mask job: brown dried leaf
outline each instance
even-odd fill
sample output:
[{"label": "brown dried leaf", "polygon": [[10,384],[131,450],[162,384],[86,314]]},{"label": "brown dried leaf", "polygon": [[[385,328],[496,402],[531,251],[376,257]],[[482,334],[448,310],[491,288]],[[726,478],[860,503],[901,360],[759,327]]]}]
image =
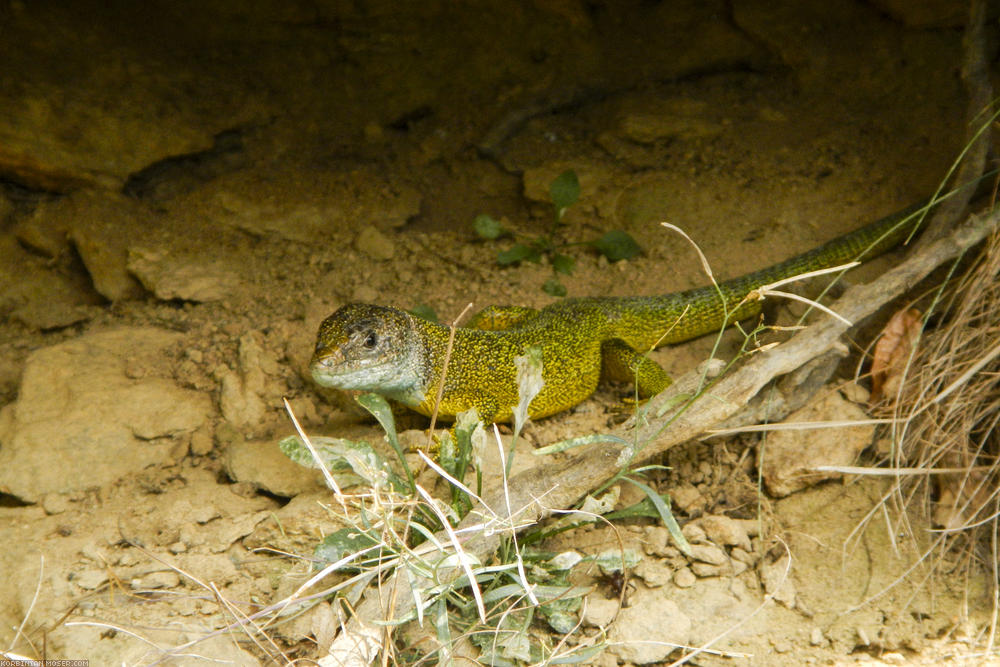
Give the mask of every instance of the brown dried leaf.
[{"label": "brown dried leaf", "polygon": [[872,377],[872,391],[870,401],[871,406],[877,404],[883,396],[895,394],[902,380],[903,372],[922,328],[922,312],[912,308],[896,312],[886,325],[874,349],[871,371]]}]

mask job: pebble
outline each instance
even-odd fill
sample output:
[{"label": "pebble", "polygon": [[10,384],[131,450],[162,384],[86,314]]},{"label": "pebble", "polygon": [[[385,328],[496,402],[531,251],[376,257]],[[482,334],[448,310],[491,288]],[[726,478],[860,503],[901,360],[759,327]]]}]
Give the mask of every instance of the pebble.
[{"label": "pebble", "polygon": [[59,514],[66,511],[69,507],[69,501],[65,496],[55,493],[49,493],[42,497],[42,506],[46,514],[51,515]]},{"label": "pebble", "polygon": [[751,549],[750,539],[742,523],[725,515],[709,515],[698,520],[698,524],[703,528],[709,540],[719,545],[739,547],[747,551]]},{"label": "pebble", "polygon": [[719,565],[715,565],[699,562],[691,563],[690,567],[693,573],[699,577],[704,578],[721,576],[726,573],[726,567]]},{"label": "pebble", "polygon": [[660,557],[665,556],[669,545],[669,531],[664,526],[646,526],[645,533],[644,550],[647,555]]},{"label": "pebble", "polygon": [[717,546],[710,544],[691,544],[691,557],[698,561],[712,565],[725,565],[729,560],[724,550]]},{"label": "pebble", "polygon": [[210,454],[214,447],[214,442],[210,431],[206,428],[200,428],[191,433],[190,450],[193,455],[202,456]]},{"label": "pebble", "polygon": [[605,627],[613,620],[618,609],[618,599],[609,599],[598,593],[592,593],[586,597],[581,619],[584,624],[593,627]]},{"label": "pebble", "polygon": [[739,547],[734,547],[729,554],[734,561],[743,563],[749,566],[753,566],[756,563],[757,559],[755,555],[744,549]]},{"label": "pebble", "polygon": [[131,582],[133,588],[144,589],[171,589],[180,586],[180,576],[175,572],[171,570],[166,571],[152,572],[143,576],[139,579]]},{"label": "pebble", "polygon": [[75,574],[72,580],[76,585],[88,590],[95,590],[107,581],[107,574],[105,569],[95,569],[84,570]]},{"label": "pebble", "polygon": [[374,259],[382,261],[387,260],[391,260],[395,254],[395,245],[392,239],[385,235],[375,227],[369,225],[362,230],[355,239],[354,244],[355,248],[360,252]]},{"label": "pebble", "polygon": [[825,638],[822,631],[818,628],[813,628],[810,635],[810,643],[814,646],[819,646],[825,643]]},{"label": "pebble", "polygon": [[704,542],[708,540],[705,532],[701,527],[701,526],[695,523],[687,523],[682,529],[682,533],[687,540],[692,543],[699,542]]},{"label": "pebble", "polygon": [[692,586],[696,583],[696,577],[690,568],[684,567],[675,571],[673,578],[674,584],[680,588],[688,588]]}]

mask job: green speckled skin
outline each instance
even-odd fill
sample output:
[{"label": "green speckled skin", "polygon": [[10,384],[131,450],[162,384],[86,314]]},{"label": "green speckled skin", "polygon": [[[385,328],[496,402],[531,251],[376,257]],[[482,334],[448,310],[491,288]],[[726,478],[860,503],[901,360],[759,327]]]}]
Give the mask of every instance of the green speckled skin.
[{"label": "green speckled skin", "polygon": [[[473,406],[486,422],[508,420],[518,400],[514,359],[532,345],[542,348],[544,386],[528,408],[532,418],[548,416],[574,406],[592,394],[602,375],[625,380],[638,378],[637,388],[641,396],[653,395],[671,384],[667,374],[642,354],[661,345],[678,343],[718,330],[727,324],[759,314],[761,303],[755,299],[739,305],[751,291],[784,278],[861,259],[869,259],[902,242],[913,230],[913,224],[902,224],[920,205],[887,217],[787,261],[719,284],[660,296],[568,298],[537,311],[522,307],[491,307],[477,314],[466,327],[457,328],[437,414],[448,419]],[[321,324],[311,366],[312,375],[319,385],[378,392],[429,416],[433,411],[449,339],[449,328],[389,307],[348,303]]]}]

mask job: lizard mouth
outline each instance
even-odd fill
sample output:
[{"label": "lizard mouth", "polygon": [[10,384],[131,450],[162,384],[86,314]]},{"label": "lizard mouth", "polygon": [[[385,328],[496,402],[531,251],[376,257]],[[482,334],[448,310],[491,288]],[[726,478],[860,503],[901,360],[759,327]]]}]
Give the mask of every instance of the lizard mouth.
[{"label": "lizard mouth", "polygon": [[338,350],[328,351],[321,355],[315,355],[311,361],[309,366],[312,377],[319,385],[330,386],[332,380],[342,375],[346,371],[350,371],[346,366],[346,359],[342,351]]}]

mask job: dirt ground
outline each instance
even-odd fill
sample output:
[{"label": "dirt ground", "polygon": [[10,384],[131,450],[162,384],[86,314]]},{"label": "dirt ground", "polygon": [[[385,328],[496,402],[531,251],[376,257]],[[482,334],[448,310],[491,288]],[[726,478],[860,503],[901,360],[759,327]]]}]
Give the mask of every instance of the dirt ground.
[{"label": "dirt ground", "polygon": [[[623,228],[644,248],[640,257],[611,264],[584,246],[572,247],[577,269],[563,280],[571,296],[655,294],[704,284],[700,262],[686,241],[657,224],[669,220],[695,239],[721,279],[761,268],[914,202],[934,189],[963,145],[965,98],[959,76],[964,9],[957,3],[832,0],[807,4],[788,0],[464,3],[232,2],[10,2],[0,4],[0,501],[0,651],[111,664],[273,664],[273,655],[316,660],[321,654],[315,614],[274,627],[270,647],[218,631],[233,620],[220,599],[238,602],[245,611],[290,593],[309,571],[301,560],[330,529],[322,480],[284,459],[275,444],[293,431],[281,401],[287,397],[308,432],[379,440],[380,431],[350,400],[315,387],[306,369],[319,320],[349,300],[434,309],[442,321],[454,320],[468,303],[545,305],[549,264],[497,267],[494,256],[513,241],[482,242],[471,231],[474,217],[485,212],[521,234],[542,234],[551,220],[548,183],[567,168],[578,173],[583,195],[565,216],[564,239],[581,242]],[[629,605],[606,630],[612,644],[595,665],[669,663],[671,650],[642,644],[651,637],[697,647],[726,632],[699,664],[984,664],[996,658],[980,654],[993,608],[987,570],[914,566],[932,526],[921,516],[868,516],[887,487],[879,481],[829,481],[777,499],[759,486],[755,437],[678,447],[663,461],[671,468],[651,481],[672,497],[688,538],[704,547],[694,562],[681,555],[654,523],[628,522],[620,530],[644,558],[633,577]],[[607,430],[624,390],[607,387],[577,409],[530,426],[534,445]],[[595,553],[619,543],[610,530],[592,529],[564,534],[545,548]],[[713,340],[700,340],[656,353],[670,372],[686,371],[709,356]],[[596,577],[581,637],[600,633],[608,586]],[[900,256],[889,255],[856,271],[853,280],[874,276]],[[621,505],[639,500],[623,487]]]}]

